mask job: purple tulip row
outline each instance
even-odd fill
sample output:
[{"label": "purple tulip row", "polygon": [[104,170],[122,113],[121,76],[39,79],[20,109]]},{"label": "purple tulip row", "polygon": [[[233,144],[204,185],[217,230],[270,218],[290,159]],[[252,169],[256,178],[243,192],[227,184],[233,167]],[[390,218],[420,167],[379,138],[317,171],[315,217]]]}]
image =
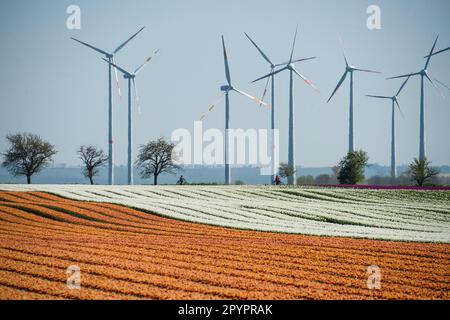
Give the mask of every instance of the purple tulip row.
[{"label": "purple tulip row", "polygon": [[321,187],[340,188],[366,189],[371,190],[422,190],[443,191],[450,191],[450,187],[443,187],[435,186],[437,187],[430,186],[426,187],[412,186],[388,186],[368,185],[321,185]]}]

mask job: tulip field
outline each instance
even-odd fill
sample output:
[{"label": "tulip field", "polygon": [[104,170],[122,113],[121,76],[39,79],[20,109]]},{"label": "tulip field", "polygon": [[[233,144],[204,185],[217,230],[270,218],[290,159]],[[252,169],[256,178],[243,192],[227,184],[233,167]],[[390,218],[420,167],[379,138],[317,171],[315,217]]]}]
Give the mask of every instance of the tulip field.
[{"label": "tulip field", "polygon": [[[113,186],[0,185],[0,299],[450,299],[450,191],[389,190],[365,190],[311,187],[307,188],[230,186]],[[67,267],[79,266],[81,283],[80,289],[67,286]],[[381,272],[381,288],[368,288],[369,266],[377,266]]]},{"label": "tulip field", "polygon": [[263,186],[112,186],[54,185],[0,185],[0,190],[21,191],[38,191],[50,193],[74,200],[115,203],[169,218],[190,222],[226,227],[251,230],[325,236],[337,236],[374,239],[409,241],[450,243],[450,191],[386,190],[371,190],[307,187],[298,188]]}]

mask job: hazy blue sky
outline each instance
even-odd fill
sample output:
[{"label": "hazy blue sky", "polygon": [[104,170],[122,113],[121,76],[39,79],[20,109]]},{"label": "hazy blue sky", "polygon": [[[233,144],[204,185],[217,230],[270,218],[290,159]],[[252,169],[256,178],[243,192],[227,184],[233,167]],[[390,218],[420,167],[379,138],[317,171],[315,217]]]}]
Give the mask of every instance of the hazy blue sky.
[{"label": "hazy blue sky", "polygon": [[[450,1],[387,0],[307,1],[270,0],[188,1],[104,1],[2,0],[0,4],[0,70],[0,151],[6,148],[5,134],[19,131],[38,133],[56,145],[59,151],[55,162],[77,163],[76,148],[82,144],[95,144],[107,150],[107,66],[96,53],[73,42],[69,37],[76,37],[110,51],[143,25],[147,29],[116,56],[118,64],[134,70],[156,48],[161,48],[159,55],[138,77],[142,114],[135,113],[135,146],[163,135],[168,137],[175,128],[193,128],[193,123],[220,95],[219,86],[225,83],[220,35],[224,34],[229,54],[232,77],[236,86],[251,94],[261,95],[265,83],[251,84],[252,80],[268,71],[268,66],[244,36],[244,31],[250,34],[273,60],[281,62],[288,58],[295,25],[299,24],[300,30],[295,53],[296,57],[317,55],[318,59],[297,66],[319,86],[322,92],[319,96],[298,78],[295,85],[297,164],[307,166],[326,166],[335,164],[347,150],[349,88],[347,81],[330,104],[325,103],[344,70],[344,63],[338,41],[338,33],[342,36],[350,62],[356,66],[381,70],[383,75],[355,74],[355,146],[369,152],[370,161],[388,165],[390,157],[390,101],[369,100],[364,94],[392,95],[399,87],[401,80],[386,81],[385,77],[419,70],[424,64],[423,56],[428,53],[436,35],[440,34],[438,48],[450,46]],[[450,164],[450,91],[441,88],[448,98],[444,100],[426,83],[426,111],[427,155],[436,165]],[[419,78],[414,78],[399,98],[405,118],[397,117],[397,136],[398,164],[406,163],[418,155],[419,95]],[[266,128],[269,123],[269,111],[234,93],[231,97],[231,126],[235,128]],[[118,100],[115,93],[116,164],[124,164],[126,160],[126,99]],[[287,140],[288,73],[277,77],[277,120],[282,142]],[[450,51],[433,59],[429,70],[434,77],[450,85]],[[371,31],[366,28],[366,8],[372,4],[381,6],[382,29]],[[68,30],[65,23],[68,16],[66,9],[71,3],[81,6],[81,30]],[[205,120],[204,127],[223,128],[223,106]],[[281,143],[281,160],[287,159],[287,143]],[[125,96],[126,84],[122,78],[121,87]]]}]

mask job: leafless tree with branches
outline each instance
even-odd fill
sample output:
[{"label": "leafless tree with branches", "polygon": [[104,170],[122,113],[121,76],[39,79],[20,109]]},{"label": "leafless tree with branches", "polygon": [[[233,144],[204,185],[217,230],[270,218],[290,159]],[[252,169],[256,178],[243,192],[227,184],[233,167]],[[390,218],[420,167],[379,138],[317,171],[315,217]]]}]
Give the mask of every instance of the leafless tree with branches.
[{"label": "leafless tree with branches", "polygon": [[137,159],[136,164],[141,169],[140,173],[142,178],[147,178],[154,177],[154,184],[157,185],[158,181],[158,176],[162,173],[174,174],[176,171],[181,169],[181,167],[175,164],[176,158],[173,151],[175,144],[168,142],[163,138],[159,138],[158,140],[148,142],[147,144],[141,145]]},{"label": "leafless tree with branches", "polygon": [[98,175],[100,167],[104,166],[108,162],[108,157],[102,149],[98,149],[94,146],[86,146],[84,145],[79,148],[77,152],[83,164],[83,175],[89,179],[92,186],[94,183],[93,177]]},{"label": "leafless tree with branches", "polygon": [[27,183],[31,185],[31,179],[32,175],[39,172],[53,162],[53,156],[57,153],[55,146],[46,141],[43,140],[37,135],[29,133],[18,133],[7,135],[6,138],[9,143],[9,148],[3,155],[3,161],[2,165],[14,176],[18,176],[23,175],[27,177]]}]

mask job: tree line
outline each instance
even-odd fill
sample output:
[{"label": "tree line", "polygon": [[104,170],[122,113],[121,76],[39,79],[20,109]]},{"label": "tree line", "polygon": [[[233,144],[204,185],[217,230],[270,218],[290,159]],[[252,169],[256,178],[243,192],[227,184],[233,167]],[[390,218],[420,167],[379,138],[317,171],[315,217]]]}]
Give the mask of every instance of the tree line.
[{"label": "tree line", "polygon": [[[33,175],[50,166],[53,162],[53,158],[57,153],[56,147],[36,134],[26,133],[18,133],[5,136],[9,146],[7,150],[2,154],[3,158],[2,166],[6,168],[13,177],[25,176],[28,184],[31,184]],[[143,179],[153,177],[155,186],[158,182],[158,176],[163,173],[174,173],[181,168],[175,164],[176,156],[173,154],[174,144],[165,140],[163,137],[140,146],[137,160],[135,164],[140,170],[140,174]],[[102,149],[92,145],[82,145],[76,151],[79,159],[82,165],[82,174],[94,185],[94,179],[99,173],[99,169],[107,164],[109,158]]]},{"label": "tree line", "polygon": [[[25,176],[28,184],[31,184],[33,175],[40,172],[53,163],[53,158],[57,153],[56,147],[49,142],[44,140],[40,136],[30,133],[7,134],[8,149],[2,154],[3,158],[2,166],[6,168],[12,176]],[[145,179],[153,178],[153,184],[158,185],[158,176],[163,173],[173,174],[182,168],[176,164],[177,157],[174,151],[175,145],[161,137],[140,146],[135,165],[139,168],[141,177]],[[333,175],[320,175],[315,178],[311,176],[302,176],[297,179],[297,185],[310,185],[315,184],[319,185],[336,184],[354,185],[365,181],[364,170],[368,163],[368,156],[366,152],[360,150],[348,153],[333,169]],[[91,145],[82,145],[76,151],[82,165],[82,173],[93,186],[95,178],[99,173],[99,169],[107,164],[109,158],[102,149]],[[414,159],[407,170],[406,174],[398,179],[407,178],[415,182],[418,186],[422,186],[439,174],[439,170],[431,166],[431,162],[426,159],[422,160]],[[287,178],[295,174],[295,168],[285,163],[281,163],[278,171],[280,177]],[[386,182],[388,178],[378,177],[380,181]],[[395,183],[396,179],[391,178],[390,182]]]},{"label": "tree line", "polygon": [[[316,177],[310,176],[301,176],[297,178],[296,185],[333,185],[337,184],[346,185],[355,185],[366,181],[370,185],[405,185],[412,181],[419,186],[423,186],[430,181],[434,181],[435,184],[449,184],[449,179],[442,178],[438,179],[439,172],[438,168],[431,166],[431,162],[426,159],[420,160],[416,158],[409,164],[408,169],[404,174],[397,178],[387,177],[373,177],[366,180],[364,171],[368,164],[369,157],[365,151],[359,150],[360,151],[349,152],[340,161],[337,165],[333,167],[333,175],[321,174]],[[292,176],[295,172],[295,168],[285,163],[281,163],[279,170],[279,175],[284,178]]]}]

